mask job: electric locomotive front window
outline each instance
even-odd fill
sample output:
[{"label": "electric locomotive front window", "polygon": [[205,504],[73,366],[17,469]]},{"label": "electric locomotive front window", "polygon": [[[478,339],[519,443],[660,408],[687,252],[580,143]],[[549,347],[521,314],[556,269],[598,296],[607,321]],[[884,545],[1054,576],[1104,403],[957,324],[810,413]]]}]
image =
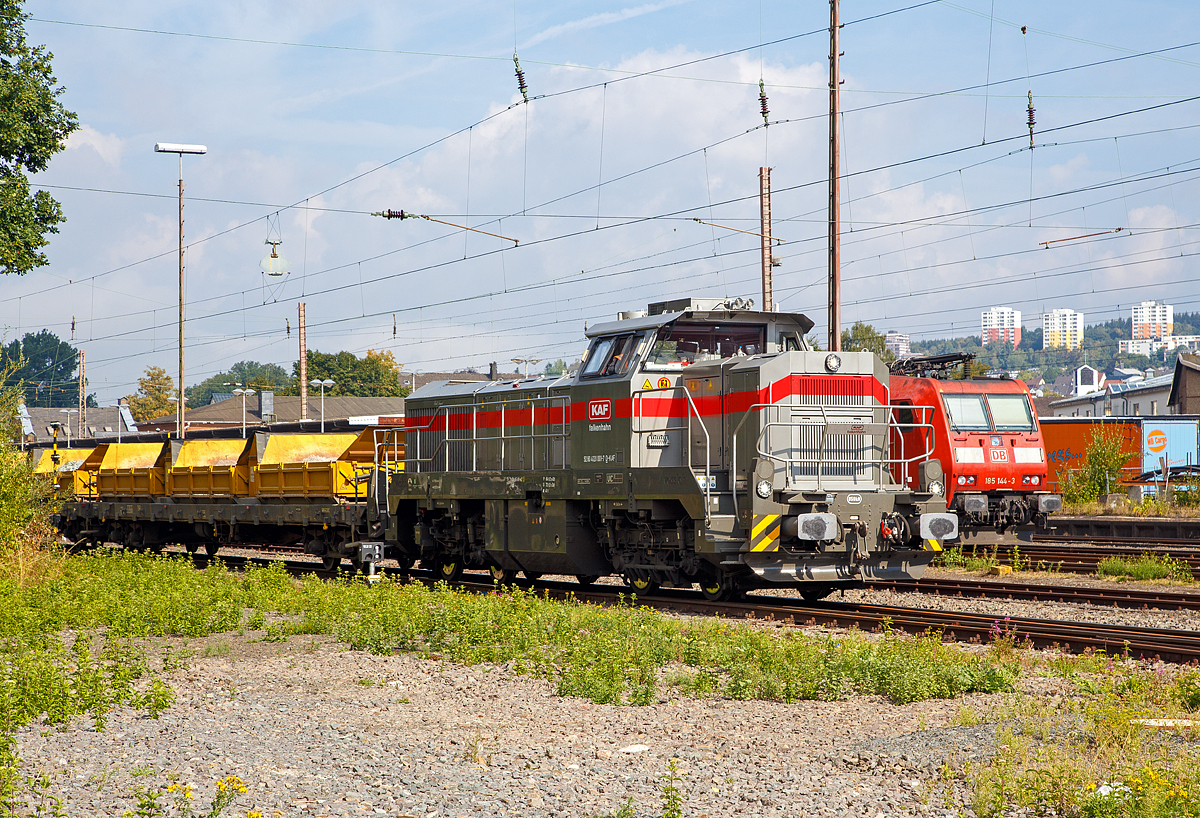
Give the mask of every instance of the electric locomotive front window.
[{"label": "electric locomotive front window", "polygon": [[984,407],[983,394],[947,394],[942,395],[943,402],[952,428],[956,431],[991,431],[991,425]]},{"label": "electric locomotive front window", "polygon": [[581,376],[585,378],[621,375],[627,372],[638,350],[638,342],[641,337],[637,334],[604,337],[595,341],[589,351]]},{"label": "electric locomotive front window", "polygon": [[765,327],[752,325],[676,325],[659,330],[658,337],[644,367],[648,371],[662,371],[675,369],[706,361],[759,354],[765,351]]},{"label": "electric locomotive front window", "polygon": [[990,395],[986,396],[988,406],[996,431],[1003,431],[1032,432],[1034,428],[1032,410],[1026,396],[1021,394],[1007,395]]}]

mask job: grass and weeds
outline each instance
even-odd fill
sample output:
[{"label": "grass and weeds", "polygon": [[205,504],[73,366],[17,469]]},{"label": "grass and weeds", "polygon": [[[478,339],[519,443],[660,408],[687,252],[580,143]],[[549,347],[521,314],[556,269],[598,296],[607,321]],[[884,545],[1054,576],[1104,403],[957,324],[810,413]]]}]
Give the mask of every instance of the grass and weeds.
[{"label": "grass and weeds", "polygon": [[[1043,658],[1023,657],[1030,670],[1061,680],[1054,695],[1008,694],[984,707],[963,707],[953,723],[972,726],[987,724],[997,732],[994,756],[946,775],[951,782],[956,776],[969,794],[962,808],[970,807],[979,818],[1019,814],[1073,816],[1081,818],[1179,818],[1200,815],[1200,730],[1190,725],[1200,723],[1200,672],[1194,669],[1152,669],[1146,664],[1095,654]],[[1144,719],[1177,720],[1165,731],[1139,722]]]},{"label": "grass and weeds", "polygon": [[1107,557],[1099,563],[1097,570],[1099,576],[1113,577],[1122,580],[1131,580],[1144,581],[1165,579],[1180,582],[1191,582],[1193,578],[1191,568],[1185,563],[1166,555],[1154,554],[1144,554],[1136,558],[1120,557]]}]

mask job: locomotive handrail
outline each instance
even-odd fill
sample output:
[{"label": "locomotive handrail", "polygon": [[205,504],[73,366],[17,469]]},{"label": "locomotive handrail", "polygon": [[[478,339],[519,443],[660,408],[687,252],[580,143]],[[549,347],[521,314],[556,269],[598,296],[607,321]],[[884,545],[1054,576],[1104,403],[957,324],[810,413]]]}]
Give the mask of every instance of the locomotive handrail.
[{"label": "locomotive handrail", "polygon": [[[473,399],[470,404],[439,404],[423,426],[405,426],[403,432],[416,432],[416,450],[412,456],[406,451],[404,461],[407,470],[411,464],[419,470],[421,464],[431,463],[451,443],[471,444],[472,472],[476,469],[479,443],[483,441],[499,441],[501,463],[503,467],[506,441],[527,439],[533,442],[540,439],[552,440],[557,439],[566,440],[569,420],[570,396],[545,394],[538,396],[524,395],[479,402]],[[438,431],[433,428],[444,410],[471,409],[471,437],[451,438],[448,420],[451,416],[447,410],[446,436],[440,440],[428,457],[421,457],[421,432]],[[531,414],[528,434],[506,435],[505,409],[512,403],[528,403]],[[562,432],[537,432],[533,414],[539,402],[552,406],[557,403],[564,413],[561,424],[547,424],[563,426]],[[478,414],[483,408],[499,406],[501,417],[498,437],[479,437]],[[564,450],[563,462],[557,468],[568,469],[568,458]]]},{"label": "locomotive handrail", "polygon": [[[734,515],[738,513],[738,495],[736,470],[738,437],[747,420],[756,412],[763,409],[820,412],[822,419],[820,423],[776,420],[767,420],[760,428],[755,440],[755,454],[784,466],[785,491],[792,482],[792,463],[816,463],[816,491],[823,491],[825,445],[830,424],[859,423],[836,415],[831,419],[824,405],[797,405],[773,403],[757,403],[748,407],[732,433],[731,460],[735,471],[732,482]],[[838,407],[851,410],[884,411],[885,422],[861,422],[864,427],[885,427],[886,431],[868,436],[885,438],[880,448],[881,456],[872,460],[868,467],[878,470],[879,486],[884,487],[883,475],[886,468],[927,460],[933,453],[933,440],[932,407],[915,405],[889,403],[857,407]],[[822,430],[817,458],[780,457],[762,448],[769,429],[776,428],[818,428]],[[904,456],[904,439],[900,434],[901,453],[899,458],[889,457],[892,431],[922,429],[927,430],[925,452],[908,457]],[[902,409],[922,412],[922,418],[929,412],[929,421],[900,423],[894,413]],[[859,461],[844,460],[838,463],[855,463]],[[747,491],[751,481],[747,477]],[[833,434],[846,434],[840,431]]]},{"label": "locomotive handrail", "polygon": [[[711,459],[710,455],[711,439],[707,428],[704,424],[689,392],[681,384],[667,387],[636,390],[632,394],[633,402],[636,407],[636,413],[631,412],[631,432],[636,435],[651,434],[656,431],[669,431],[672,427],[650,430],[633,427],[633,420],[644,421],[645,417],[642,413],[642,396],[647,393],[682,390],[687,400],[689,411],[686,425],[678,428],[685,432],[685,464],[689,470],[693,470],[691,454],[690,421],[693,414],[705,436],[705,477],[703,490],[705,499],[705,525],[710,523],[712,482],[711,473]],[[638,445],[638,461],[640,466],[642,459],[642,447]],[[670,421],[672,417],[668,416],[665,420]]]}]

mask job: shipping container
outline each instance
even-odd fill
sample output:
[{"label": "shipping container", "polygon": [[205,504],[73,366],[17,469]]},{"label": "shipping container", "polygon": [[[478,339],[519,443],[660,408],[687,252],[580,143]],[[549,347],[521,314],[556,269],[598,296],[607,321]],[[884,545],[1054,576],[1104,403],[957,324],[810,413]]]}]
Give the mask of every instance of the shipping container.
[{"label": "shipping container", "polygon": [[1076,470],[1083,465],[1087,449],[1095,433],[1102,429],[1111,431],[1119,436],[1128,457],[1121,470],[1121,480],[1131,480],[1143,472],[1159,468],[1159,457],[1167,460],[1169,465],[1183,465],[1200,462],[1197,457],[1200,446],[1200,419],[1194,416],[1170,416],[1166,417],[1096,417],[1040,418],[1046,449],[1049,472],[1048,489],[1061,492],[1061,478],[1069,470]]}]

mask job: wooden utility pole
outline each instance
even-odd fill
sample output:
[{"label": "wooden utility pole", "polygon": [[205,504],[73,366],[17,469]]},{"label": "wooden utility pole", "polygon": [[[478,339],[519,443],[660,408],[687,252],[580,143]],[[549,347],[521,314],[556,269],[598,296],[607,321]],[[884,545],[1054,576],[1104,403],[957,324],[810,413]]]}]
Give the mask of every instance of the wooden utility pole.
[{"label": "wooden utility pole", "polygon": [[760,185],[760,215],[761,227],[760,232],[762,276],[762,310],[768,312],[774,311],[772,275],[773,264],[771,230],[771,198],[770,177],[771,167],[760,167],[759,177]]},{"label": "wooden utility pole", "polygon": [[308,389],[307,366],[306,325],[305,302],[299,302],[298,306],[299,348],[299,371],[301,404],[300,417],[302,421],[308,419]]},{"label": "wooden utility pole", "polygon": [[828,243],[829,262],[828,267],[829,287],[828,298],[829,350],[839,352],[841,331],[840,312],[841,284],[840,273],[840,213],[838,116],[840,83],[839,76],[839,0],[830,0],[830,77],[829,160],[829,220]]}]

